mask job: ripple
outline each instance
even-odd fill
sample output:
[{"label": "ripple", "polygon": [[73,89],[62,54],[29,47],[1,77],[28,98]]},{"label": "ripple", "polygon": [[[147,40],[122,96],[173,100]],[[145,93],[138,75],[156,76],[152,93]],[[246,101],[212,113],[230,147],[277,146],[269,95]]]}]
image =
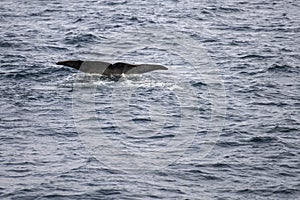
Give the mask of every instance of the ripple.
[{"label": "ripple", "polygon": [[289,65],[283,64],[284,65],[274,64],[266,69],[268,70],[266,71],[278,73],[282,72],[291,73],[299,73],[299,70],[297,70],[297,67],[293,67]]},{"label": "ripple", "polygon": [[276,142],[279,140],[275,137],[265,136],[257,136],[255,137],[254,137],[250,139],[249,138],[249,142],[260,143],[267,143]]},{"label": "ripple", "polygon": [[64,39],[64,43],[67,44],[71,44],[75,45],[87,43],[96,43],[101,41],[102,39],[103,38],[90,33],[86,33],[88,34],[81,34],[73,36],[68,36]]}]

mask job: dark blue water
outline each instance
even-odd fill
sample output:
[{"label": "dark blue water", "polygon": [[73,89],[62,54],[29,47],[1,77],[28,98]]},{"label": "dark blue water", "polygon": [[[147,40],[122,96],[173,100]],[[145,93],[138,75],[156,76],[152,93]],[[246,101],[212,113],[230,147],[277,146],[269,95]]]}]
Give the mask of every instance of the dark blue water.
[{"label": "dark blue water", "polygon": [[[5,0],[0,3],[0,50],[1,59],[0,78],[1,104],[0,121],[0,199],[252,199],[299,199],[300,191],[300,51],[300,1],[182,1],[178,0],[156,1],[36,1],[11,1]],[[155,63],[167,66],[170,70],[150,72],[146,74],[125,76],[120,79],[111,79],[95,75],[85,75],[64,67],[56,66],[55,62],[67,59],[98,60],[111,62],[122,61],[133,63]]]}]

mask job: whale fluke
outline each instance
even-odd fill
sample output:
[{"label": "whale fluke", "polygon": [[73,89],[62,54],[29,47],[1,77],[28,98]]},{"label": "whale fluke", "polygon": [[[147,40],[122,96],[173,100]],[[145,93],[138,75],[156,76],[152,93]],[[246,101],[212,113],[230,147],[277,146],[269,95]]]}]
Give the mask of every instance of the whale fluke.
[{"label": "whale fluke", "polygon": [[140,74],[156,70],[167,70],[168,68],[161,65],[153,64],[137,64],[137,65],[120,62],[119,62],[112,64],[107,62],[97,61],[89,61],[73,60],[70,60],[66,61],[61,61],[56,63],[57,65],[61,65],[70,67],[86,73],[92,73],[106,75],[111,75],[132,74]]}]

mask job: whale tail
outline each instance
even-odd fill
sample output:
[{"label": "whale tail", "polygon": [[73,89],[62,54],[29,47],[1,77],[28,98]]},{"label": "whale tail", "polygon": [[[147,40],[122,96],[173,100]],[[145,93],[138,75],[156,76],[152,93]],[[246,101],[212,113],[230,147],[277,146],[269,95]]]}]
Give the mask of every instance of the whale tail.
[{"label": "whale tail", "polygon": [[140,74],[152,71],[159,70],[168,70],[168,68],[164,66],[160,65],[152,64],[138,64],[140,65],[135,65],[137,66],[127,71],[126,74]]},{"label": "whale tail", "polygon": [[168,68],[161,65],[151,64],[138,64],[136,65],[119,62],[112,64],[107,62],[97,61],[90,61],[72,60],[69,60],[65,61],[61,61],[56,63],[57,65],[61,65],[70,67],[81,71],[87,73],[92,73],[106,75],[111,75],[132,74],[140,74],[156,70],[167,70]]},{"label": "whale tail", "polygon": [[83,61],[79,60],[68,60],[66,61],[60,61],[55,64],[60,65],[66,66],[79,70]]}]

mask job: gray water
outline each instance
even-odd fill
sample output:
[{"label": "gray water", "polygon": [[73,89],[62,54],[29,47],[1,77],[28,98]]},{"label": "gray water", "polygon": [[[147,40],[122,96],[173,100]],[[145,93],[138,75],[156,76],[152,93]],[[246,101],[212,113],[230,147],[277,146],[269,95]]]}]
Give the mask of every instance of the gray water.
[{"label": "gray water", "polygon": [[[0,4],[0,45],[1,49],[0,88],[1,92],[0,133],[0,199],[7,199],[299,199],[300,193],[300,131],[300,69],[299,0],[286,1],[182,1],[178,0],[156,1],[36,1],[14,1],[2,0]],[[168,67],[169,71],[156,71],[141,75],[128,75],[117,79],[79,73],[75,70],[55,65],[57,61],[69,59],[96,60],[111,62],[122,61],[132,63],[156,63]]]}]

